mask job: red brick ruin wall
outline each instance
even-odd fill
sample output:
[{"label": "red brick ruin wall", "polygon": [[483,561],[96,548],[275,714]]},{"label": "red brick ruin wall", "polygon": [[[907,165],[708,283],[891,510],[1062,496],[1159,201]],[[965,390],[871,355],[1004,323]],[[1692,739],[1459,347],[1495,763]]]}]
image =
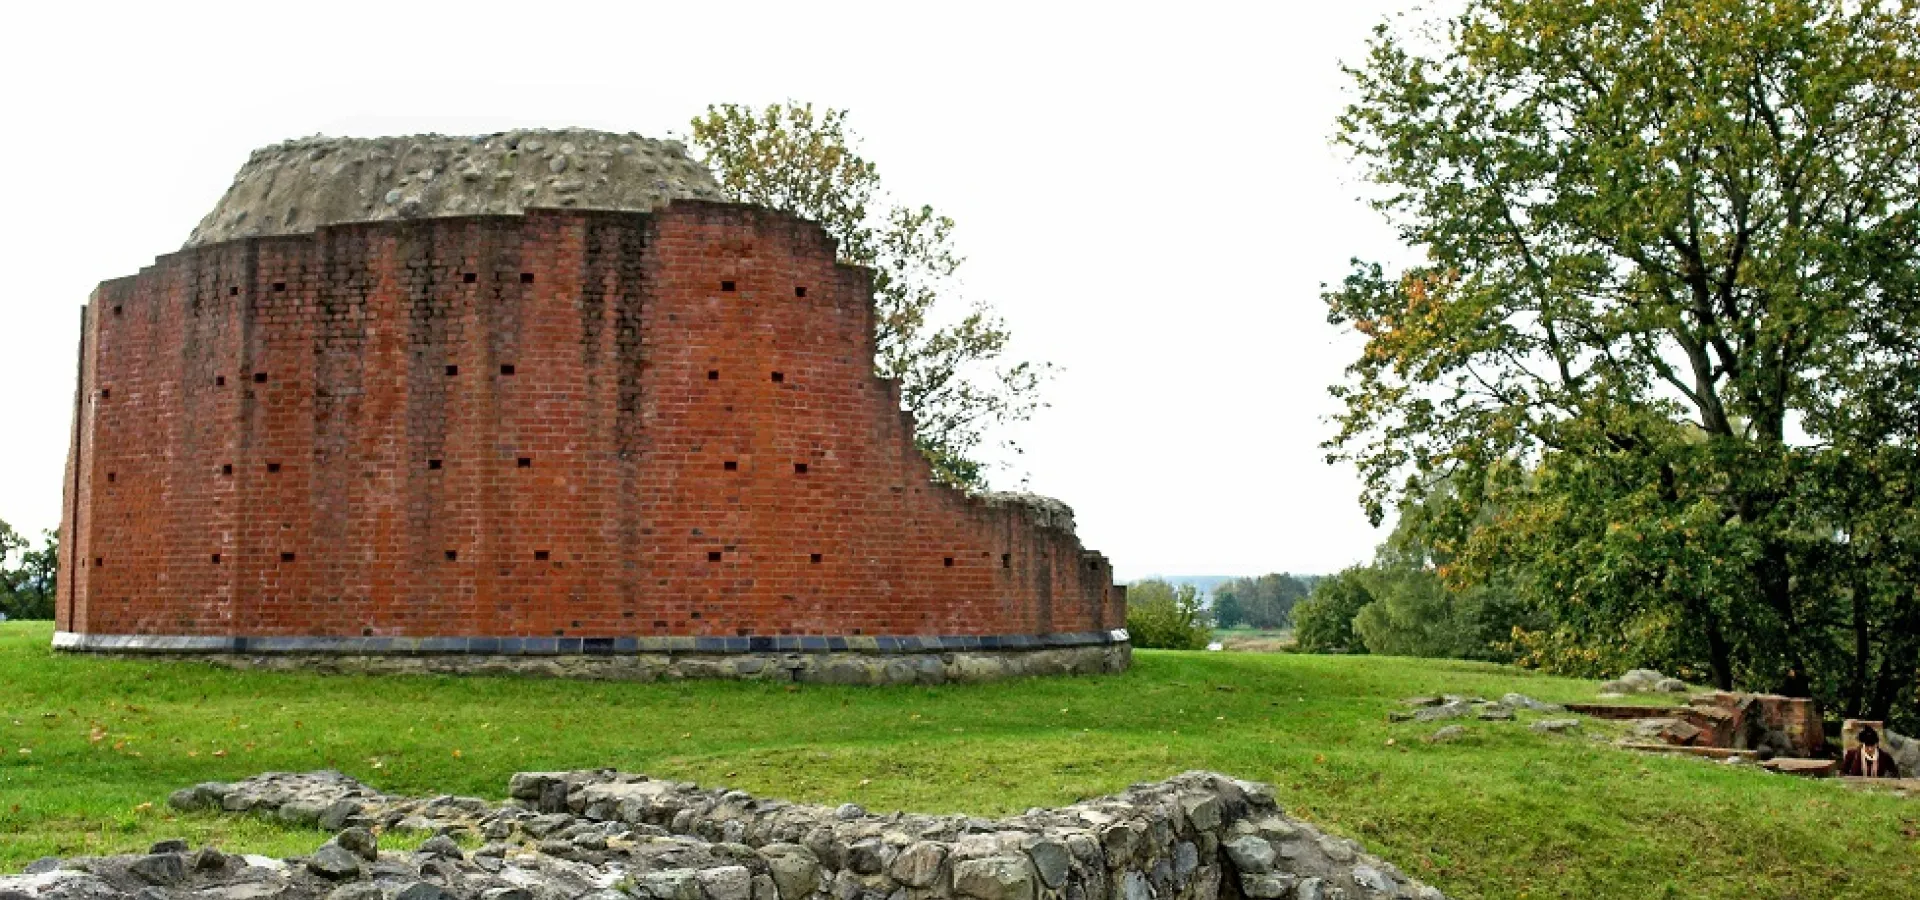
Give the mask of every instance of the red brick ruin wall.
[{"label": "red brick ruin wall", "polygon": [[892,384],[873,375],[872,301],[865,271],[836,265],[832,241],[815,225],[756,208],[680,201],[655,214],[565,212],[330,227],[312,235],[241,240],[169,255],[138,275],[102,284],[84,315],[80,378],[62,536],[60,630],[96,634],[295,636],[1001,635],[1088,632],[1124,627],[1124,602],[1105,560],[1019,506],[991,505],[932,483]]}]

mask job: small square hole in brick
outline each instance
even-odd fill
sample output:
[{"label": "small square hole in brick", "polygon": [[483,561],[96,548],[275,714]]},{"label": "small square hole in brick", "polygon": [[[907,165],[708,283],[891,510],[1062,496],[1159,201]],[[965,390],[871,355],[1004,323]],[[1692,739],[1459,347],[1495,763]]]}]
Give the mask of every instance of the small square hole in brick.
[{"label": "small square hole in brick", "polygon": [[810,563],[815,564],[820,564],[823,559],[823,555],[819,553],[814,553],[810,555]]},{"label": "small square hole in brick", "polygon": [[771,380],[775,383],[784,383],[784,373],[776,371],[771,373]]},{"label": "small square hole in brick", "polygon": [[296,557],[295,553],[291,552],[282,552],[279,559],[283,562],[291,562],[295,561]]},{"label": "small square hole in brick", "polygon": [[1003,569],[1007,568],[1011,568],[1011,553],[1006,553],[1001,555],[1001,562]]},{"label": "small square hole in brick", "polygon": [[219,564],[221,561],[221,554],[217,553],[213,553],[211,556],[211,564]]},{"label": "small square hole in brick", "polygon": [[551,556],[550,551],[546,550],[535,550],[533,556],[536,561],[549,561]]},{"label": "small square hole in brick", "polygon": [[456,365],[447,365],[445,368],[445,374],[448,376],[457,376],[459,373],[459,367]]},{"label": "small square hole in brick", "polygon": [[794,470],[796,474],[807,474],[809,470],[809,467],[807,463],[794,463]]},{"label": "small square hole in brick", "polygon": [[110,388],[102,388],[99,395],[102,399],[106,399],[110,398],[111,390]]},{"label": "small square hole in brick", "polygon": [[738,461],[728,460],[723,462],[723,469],[726,471],[737,471],[739,467]]},{"label": "small square hole in brick", "polygon": [[101,557],[95,557],[94,562],[95,567],[103,567],[104,563],[104,559]]},{"label": "small square hole in brick", "polygon": [[500,374],[503,376],[512,376],[516,374],[516,366],[513,364],[502,364],[500,367]]},{"label": "small square hole in brick", "polygon": [[230,286],[229,291],[229,296],[237,296],[239,292],[238,286]]},{"label": "small square hole in brick", "polygon": [[471,284],[477,282],[477,273],[467,272],[468,273],[463,273],[462,278],[463,283]]},{"label": "small square hole in brick", "polygon": [[458,557],[458,550],[447,550],[445,553],[445,559],[450,562],[457,561]]},{"label": "small square hole in brick", "polygon": [[363,628],[362,633],[363,636],[369,636],[369,637],[373,635],[373,628]]},{"label": "small square hole in brick", "polygon": [[736,290],[736,282],[729,280],[722,280],[720,289],[724,292],[731,292]]},{"label": "small square hole in brick", "polygon": [[223,387],[226,383],[225,377],[223,376],[216,376],[215,383],[215,387]]},{"label": "small square hole in brick", "polygon": [[281,463],[275,462],[270,462],[266,464],[266,470],[270,473],[277,473],[281,471]]},{"label": "small square hole in brick", "polygon": [[533,462],[531,457],[519,457],[516,461],[516,466],[519,468],[531,468]]},{"label": "small square hole in brick", "polygon": [[430,459],[426,461],[428,470],[440,470],[443,466],[443,460],[439,459]]},{"label": "small square hole in brick", "polygon": [[233,468],[232,464],[223,464],[221,468],[221,475],[230,476],[233,474]]},{"label": "small square hole in brick", "polygon": [[798,297],[803,298],[807,296],[807,288],[803,286],[795,286],[795,296]]},{"label": "small square hole in brick", "polygon": [[284,292],[288,285],[284,282],[275,282],[272,286],[273,291],[278,292]]},{"label": "small square hole in brick", "polygon": [[707,555],[708,561],[713,562],[721,561],[723,555],[721,551],[709,551]]},{"label": "small square hole in brick", "polygon": [[520,282],[523,284],[533,284],[535,279],[534,273],[528,272],[524,272],[520,274]]},{"label": "small square hole in brick", "polygon": [[720,379],[718,370],[709,370],[707,373],[707,379],[711,381]]},{"label": "small square hole in brick", "polygon": [[253,382],[259,384],[268,382],[268,375],[264,372],[257,372],[252,375]]},{"label": "small square hole in brick", "polygon": [[123,311],[123,307],[119,305],[115,305],[113,308],[113,313],[116,317],[122,315]]},{"label": "small square hole in brick", "polygon": [[109,472],[108,475],[107,480],[109,483],[113,483],[117,481],[117,473],[113,472]]},{"label": "small square hole in brick", "polygon": [[948,567],[952,567],[955,563],[955,559],[952,557],[944,557],[944,566]]}]

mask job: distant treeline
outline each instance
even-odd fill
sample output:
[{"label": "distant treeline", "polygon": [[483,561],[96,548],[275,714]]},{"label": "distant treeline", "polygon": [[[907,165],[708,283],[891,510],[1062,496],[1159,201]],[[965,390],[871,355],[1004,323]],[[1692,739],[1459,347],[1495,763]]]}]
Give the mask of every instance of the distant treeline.
[{"label": "distant treeline", "polygon": [[57,595],[56,583],[58,550],[58,537],[53,531],[45,532],[42,548],[33,550],[28,539],[18,534],[4,521],[0,519],[0,616],[9,619],[51,619],[54,615],[54,599]]},{"label": "distant treeline", "polygon": [[1215,588],[1211,612],[1215,627],[1226,629],[1237,628],[1279,629],[1291,626],[1294,607],[1308,597],[1314,586],[1323,576],[1274,573],[1256,577],[1231,579]]}]

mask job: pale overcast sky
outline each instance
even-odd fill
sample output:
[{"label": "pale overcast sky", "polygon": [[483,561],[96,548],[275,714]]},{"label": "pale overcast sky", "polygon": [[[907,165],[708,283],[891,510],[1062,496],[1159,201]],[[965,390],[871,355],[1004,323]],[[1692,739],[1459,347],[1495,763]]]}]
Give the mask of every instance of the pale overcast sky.
[{"label": "pale overcast sky", "polygon": [[1073,505],[1084,542],[1111,557],[1120,576],[1332,571],[1367,557],[1380,537],[1358,510],[1354,471],[1322,461],[1334,405],[1326,393],[1358,345],[1325,323],[1318,285],[1342,277],[1349,256],[1403,258],[1388,227],[1360,201],[1357,173],[1331,144],[1332,120],[1345,98],[1338,63],[1358,59],[1369,28],[1408,2],[1096,4],[518,3],[251,3],[11,3],[0,15],[1,172],[7,173],[0,239],[8,288],[0,302],[1,517],[24,532],[57,526],[71,412],[79,308],[94,285],[176,250],[254,147],[296,136],[480,132],[573,125],[665,136],[713,102],[769,103],[790,98],[852,110],[851,122],[897,198],[932,204],[958,220],[967,296],[991,301],[1009,321],[1020,354],[1064,367],[1045,394],[1052,405],[1017,433],[1030,488]]}]

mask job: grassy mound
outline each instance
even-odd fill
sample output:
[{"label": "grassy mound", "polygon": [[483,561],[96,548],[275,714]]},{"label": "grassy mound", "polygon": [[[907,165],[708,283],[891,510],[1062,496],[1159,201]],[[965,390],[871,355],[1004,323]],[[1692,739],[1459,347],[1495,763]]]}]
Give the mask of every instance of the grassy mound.
[{"label": "grassy mound", "polygon": [[339,769],[391,792],[499,796],[514,770],[607,767],[720,784],[770,797],[938,812],[1000,814],[1073,801],[1196,767],[1274,783],[1287,810],[1352,838],[1455,897],[1907,897],[1920,875],[1920,802],[1690,760],[1635,756],[1578,736],[1536,735],[1520,723],[1468,723],[1465,739],[1433,745],[1419,740],[1438,726],[1383,723],[1399,698],[1442,691],[1496,696],[1515,689],[1548,700],[1591,699],[1595,685],[1476,663],[1361,657],[1141,652],[1127,675],[938,687],[852,688],[709,682],[644,685],[487,678],[366,678],[235,672],[198,664],[52,655],[47,624],[0,623],[0,871],[15,871],[36,856],[135,851],[164,836],[216,842],[229,849],[282,854],[309,852],[321,837],[256,820],[174,814],[163,802],[170,790],[200,781],[236,779],[265,770]]}]

